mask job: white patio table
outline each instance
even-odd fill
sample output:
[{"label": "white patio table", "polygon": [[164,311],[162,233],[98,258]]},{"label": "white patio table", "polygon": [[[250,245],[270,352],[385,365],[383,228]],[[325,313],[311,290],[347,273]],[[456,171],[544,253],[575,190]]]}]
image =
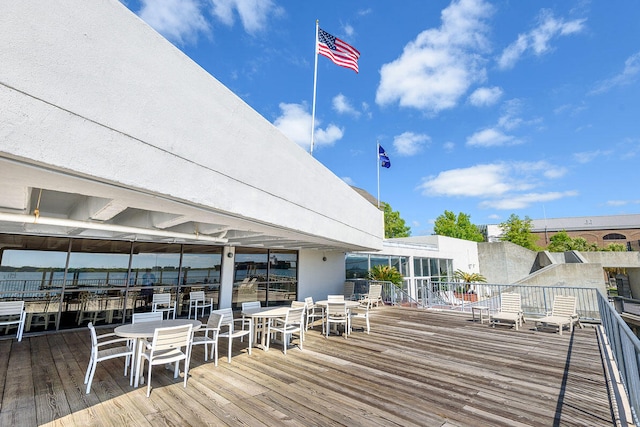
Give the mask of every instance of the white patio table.
[{"label": "white patio table", "polygon": [[139,355],[143,350],[142,346],[146,339],[152,339],[156,328],[180,326],[191,324],[194,332],[201,328],[201,321],[193,319],[166,319],[161,321],[143,322],[132,324],[127,324],[119,326],[114,329],[114,333],[118,336],[132,339],[134,347],[134,358],[132,364],[132,369],[135,369],[135,387],[139,386],[139,377],[140,373],[137,364],[137,360]]},{"label": "white patio table", "polygon": [[[353,308],[355,308],[360,306],[360,302],[359,301],[349,300],[346,300],[342,301],[335,301],[339,303],[340,303],[344,302],[348,311]],[[328,300],[321,300],[314,303],[317,305],[323,307],[325,315],[326,317],[326,311],[328,303]],[[323,322],[325,321],[323,318]]]},{"label": "white patio table", "polygon": [[[253,338],[255,345],[260,344],[264,350],[266,348],[266,331],[271,320],[275,318],[285,318],[290,307],[288,306],[280,306],[276,307],[265,307],[243,310],[242,315],[253,318],[252,320],[254,327],[254,336]],[[258,343],[258,333],[261,337],[261,341]],[[258,320],[262,319],[262,321]]]}]

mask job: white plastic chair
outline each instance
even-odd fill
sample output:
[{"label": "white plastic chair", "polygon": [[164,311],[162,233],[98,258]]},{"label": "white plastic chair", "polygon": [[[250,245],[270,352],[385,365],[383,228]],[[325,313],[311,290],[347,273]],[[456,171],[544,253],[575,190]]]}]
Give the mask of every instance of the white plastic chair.
[{"label": "white plastic chair", "polygon": [[214,360],[214,365],[218,367],[218,338],[223,318],[223,316],[217,313],[210,313],[205,329],[204,327],[194,333],[192,345],[204,345],[205,355],[204,361],[208,361],[208,345],[211,345],[211,350]]},{"label": "white plastic chair", "polygon": [[366,333],[369,334],[370,332],[370,322],[369,318],[370,314],[370,310],[373,303],[371,300],[367,300],[360,303],[360,306],[353,308],[349,310],[350,316],[350,329],[352,332],[353,326],[353,319],[364,320],[366,323]]},{"label": "white plastic chair", "polygon": [[303,329],[302,324],[304,317],[305,305],[302,306],[289,308],[286,317],[283,319],[273,319],[273,324],[270,322],[267,330],[267,336],[266,349],[269,349],[271,333],[278,333],[282,334],[283,346],[283,351],[286,356],[286,354],[289,341],[293,334],[298,333],[299,335],[299,342],[298,347],[301,351],[303,348]]},{"label": "white plastic chair", "polygon": [[[242,329],[248,329],[251,325],[251,318],[245,315],[244,312],[249,312],[253,310],[259,310],[261,307],[261,301],[251,301],[249,302],[243,302],[241,306],[243,314],[242,317],[243,322],[242,323]],[[262,324],[254,324],[253,326],[254,330],[259,331],[262,329]]]},{"label": "white plastic chair", "polygon": [[147,397],[150,397],[151,385],[151,373],[153,365],[165,365],[171,363],[175,363],[174,370],[174,378],[178,378],[179,374],[179,362],[184,359],[184,386],[186,389],[191,352],[192,324],[183,325],[163,328],[157,328],[154,332],[153,340],[147,350],[139,353],[137,366],[140,374],[143,368],[144,359],[148,361],[148,374]]},{"label": "white plastic chair", "polygon": [[165,318],[163,314],[160,310],[155,312],[151,312],[135,313],[132,316],[132,324],[144,322],[161,321]]},{"label": "white plastic chair", "polygon": [[304,342],[305,338],[305,326],[306,306],[306,302],[300,301],[295,301],[295,300],[291,302],[291,307],[294,308],[303,308],[302,312],[301,323],[300,328],[301,326],[301,337]]},{"label": "white plastic chair", "polygon": [[346,339],[347,337],[350,326],[350,322],[349,315],[345,301],[341,302],[328,302],[326,311],[325,315],[326,333],[326,337],[328,337],[330,332],[331,324],[336,324],[336,329],[339,324],[344,324],[344,335]]},{"label": "white plastic chair", "polygon": [[[93,323],[89,322],[88,325],[91,335],[92,346],[90,359],[85,376],[84,383],[87,385],[85,394],[89,394],[97,363],[107,360],[120,357],[125,357],[124,374],[126,377],[129,364],[134,354],[134,348],[128,344],[129,338],[116,338],[115,333],[108,333],[97,336]],[[131,375],[134,375],[132,370]]]},{"label": "white plastic chair", "polygon": [[317,306],[314,302],[312,297],[305,297],[306,309],[306,329],[308,330],[310,326],[313,330],[313,323],[318,319],[324,320],[324,307],[320,306]]},{"label": "white plastic chair", "polygon": [[202,310],[201,311],[201,315],[203,318],[205,309],[213,310],[213,298],[209,298],[208,302],[204,291],[192,291],[190,293],[188,318],[190,318],[192,310],[194,313],[194,319],[198,319],[198,309]]},{"label": "white plastic chair", "polygon": [[[228,363],[231,363],[232,343],[234,338],[243,338],[244,336],[248,336],[248,352],[251,356],[252,334],[252,328],[251,323],[248,330],[240,329],[235,329],[235,323],[244,321],[241,319],[234,319],[232,308],[226,308],[224,309],[215,310],[212,312],[222,316],[221,331],[218,337],[227,338],[228,342]],[[228,328],[226,332],[222,332],[224,327]]]},{"label": "white plastic chair", "polygon": [[176,302],[171,300],[171,293],[157,293],[153,294],[152,305],[152,312],[158,312],[167,313],[167,318],[171,317],[171,318],[175,319],[176,311]]},{"label": "white plastic chair", "polygon": [[21,342],[25,324],[26,314],[24,307],[24,301],[2,301],[0,304],[0,326],[5,326],[7,330],[11,327],[17,327],[17,333],[16,337],[18,342]]}]

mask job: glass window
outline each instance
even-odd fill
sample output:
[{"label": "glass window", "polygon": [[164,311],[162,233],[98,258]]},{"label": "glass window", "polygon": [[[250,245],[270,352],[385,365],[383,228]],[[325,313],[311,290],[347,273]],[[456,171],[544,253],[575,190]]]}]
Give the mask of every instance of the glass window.
[{"label": "glass window", "polygon": [[345,263],[346,267],[346,279],[363,279],[367,278],[367,274],[369,270],[368,263],[368,255],[352,254],[347,254]]},{"label": "glass window", "polygon": [[298,255],[297,251],[290,251],[268,250],[256,248],[237,248],[235,256],[234,283],[232,302],[232,308],[241,308],[242,302],[253,301],[260,301],[263,306],[281,305],[288,304],[297,298],[297,263]]},{"label": "glass window", "polygon": [[222,248],[213,246],[212,247],[202,246],[185,246],[182,261],[182,268],[181,291],[183,295],[184,307],[178,307],[183,314],[188,309],[187,300],[191,291],[199,291],[204,290],[206,300],[213,299],[214,309],[219,308],[219,293],[221,269]]}]

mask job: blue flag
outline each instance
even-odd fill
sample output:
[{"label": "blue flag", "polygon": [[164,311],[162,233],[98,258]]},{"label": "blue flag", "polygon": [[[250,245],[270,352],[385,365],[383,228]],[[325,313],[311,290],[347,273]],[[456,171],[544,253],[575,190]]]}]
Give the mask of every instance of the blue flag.
[{"label": "blue flag", "polygon": [[390,160],[382,146],[378,145],[379,151],[378,156],[379,154],[379,159],[381,163],[381,167],[389,168],[391,164]]}]

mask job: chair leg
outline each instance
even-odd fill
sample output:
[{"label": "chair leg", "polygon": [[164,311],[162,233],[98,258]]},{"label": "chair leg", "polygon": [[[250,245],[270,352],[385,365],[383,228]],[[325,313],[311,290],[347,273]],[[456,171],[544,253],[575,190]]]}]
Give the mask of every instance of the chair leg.
[{"label": "chair leg", "polygon": [[229,337],[228,344],[228,363],[232,362],[231,361],[232,347],[232,339],[233,338]]}]

